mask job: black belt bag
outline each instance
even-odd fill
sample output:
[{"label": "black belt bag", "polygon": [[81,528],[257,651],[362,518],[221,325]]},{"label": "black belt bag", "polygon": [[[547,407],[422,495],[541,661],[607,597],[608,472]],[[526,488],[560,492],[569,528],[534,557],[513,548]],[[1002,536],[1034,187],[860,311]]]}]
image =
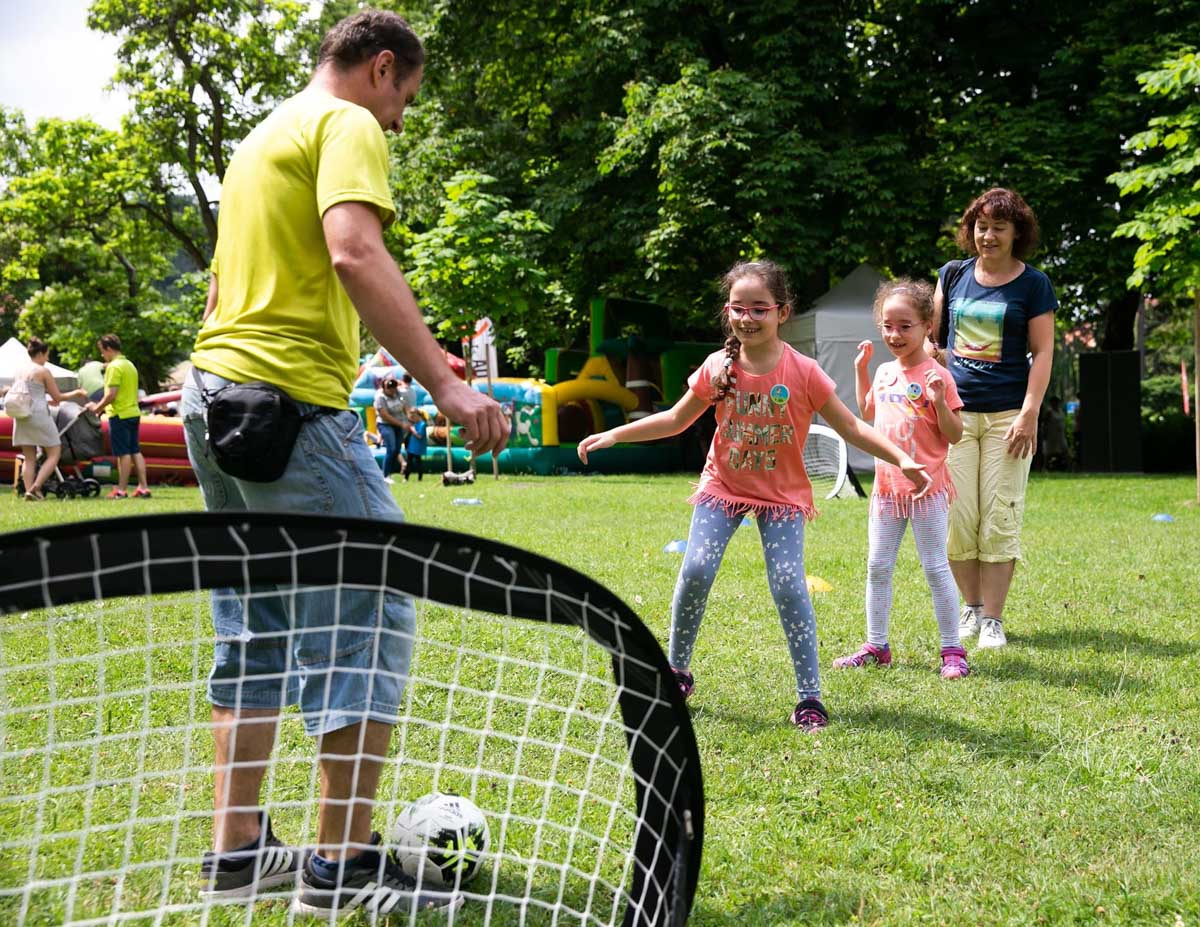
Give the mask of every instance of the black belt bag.
[{"label": "black belt bag", "polygon": [[265,382],[232,383],[212,391],[206,389],[197,369],[192,367],[206,413],[206,445],[222,471],[235,478],[262,483],[275,482],[285,472],[302,425],[322,415],[335,414],[339,411],[328,407],[302,414],[297,402],[281,389]]}]

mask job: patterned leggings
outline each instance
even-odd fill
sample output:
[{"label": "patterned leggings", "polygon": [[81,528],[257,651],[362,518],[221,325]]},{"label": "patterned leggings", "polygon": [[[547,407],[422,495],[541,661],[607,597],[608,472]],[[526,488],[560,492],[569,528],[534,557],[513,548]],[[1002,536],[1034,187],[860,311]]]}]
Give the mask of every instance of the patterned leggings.
[{"label": "patterned leggings", "polygon": [[893,596],[893,577],[899,548],[910,519],[920,561],[932,593],[934,609],[943,648],[960,646],[958,626],[958,596],[946,553],[948,516],[945,509],[933,509],[904,516],[877,510],[873,500],[869,524],[868,576],[866,591],[867,637],[869,643],[880,647],[888,643],[889,622]]},{"label": "patterned leggings", "polygon": [[[766,562],[769,585],[784,631],[794,667],[799,699],[820,699],[820,690],[815,616],[808,590],[804,565],[804,518],[771,518],[763,514],[757,520]],[[728,514],[716,507],[698,503],[694,508],[685,556],[673,597],[669,655],[670,665],[682,669],[689,667],[708,595],[727,545],[744,516]]]}]

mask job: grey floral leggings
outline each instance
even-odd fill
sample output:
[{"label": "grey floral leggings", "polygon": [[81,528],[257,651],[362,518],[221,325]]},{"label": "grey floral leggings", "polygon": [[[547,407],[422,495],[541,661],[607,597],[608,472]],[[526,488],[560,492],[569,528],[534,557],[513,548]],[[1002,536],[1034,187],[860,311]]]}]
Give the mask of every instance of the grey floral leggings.
[{"label": "grey floral leggings", "polygon": [[[769,586],[779,615],[793,663],[799,699],[820,699],[820,690],[815,615],[808,590],[804,562],[804,520],[802,516],[774,517],[764,514],[757,518],[766,563]],[[744,516],[728,514],[718,506],[701,503],[695,505],[684,558],[675,589],[671,609],[672,619],[669,647],[669,659],[672,666],[685,670],[689,667],[709,592],[728,544]]]}]

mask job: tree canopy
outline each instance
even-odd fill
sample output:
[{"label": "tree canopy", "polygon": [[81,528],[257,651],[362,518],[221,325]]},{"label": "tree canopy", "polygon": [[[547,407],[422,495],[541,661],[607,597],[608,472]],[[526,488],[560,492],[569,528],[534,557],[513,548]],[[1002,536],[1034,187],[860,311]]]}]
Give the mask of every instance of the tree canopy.
[{"label": "tree canopy", "polygon": [[[1039,213],[1044,244],[1033,260],[1051,274],[1064,307],[1059,324],[1096,323],[1104,349],[1133,347],[1133,323],[1145,281],[1128,275],[1146,243],[1112,235],[1129,217],[1108,177],[1131,169],[1129,141],[1157,129],[1167,138],[1190,126],[1155,126],[1168,97],[1139,92],[1138,75],[1178,57],[1200,15],[1200,0],[1100,0],[1087,4],[982,4],[953,0],[598,0],[512,4],[503,0],[416,0],[402,9],[427,42],[425,84],[401,136],[392,138],[393,182],[401,216],[388,241],[433,324],[448,333],[485,306],[496,322],[512,368],[537,373],[544,348],[583,343],[589,297],[616,294],[668,305],[677,336],[715,340],[713,282],[734,260],[766,255],[789,268],[801,308],[864,260],[889,273],[927,276],[954,253],[951,226],[971,198],[990,185],[1016,187]],[[82,122],[26,125],[18,113],[0,112],[0,212],[0,326],[48,338],[64,351],[82,351],[83,329],[153,317],[176,327],[179,337],[145,345],[161,371],[183,353],[200,316],[197,293],[215,241],[220,180],[234,146],[271,108],[306,82],[322,31],[356,4],[328,2],[316,16],[299,0],[93,0],[89,23],[120,40],[115,81],[131,93],[132,111],[116,134]]]}]

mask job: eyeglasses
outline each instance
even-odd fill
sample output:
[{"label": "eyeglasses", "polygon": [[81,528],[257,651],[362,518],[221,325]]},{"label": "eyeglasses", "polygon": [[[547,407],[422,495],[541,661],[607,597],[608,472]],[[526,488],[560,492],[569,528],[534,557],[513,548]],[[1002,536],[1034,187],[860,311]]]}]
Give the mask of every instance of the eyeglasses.
[{"label": "eyeglasses", "polygon": [[747,317],[754,321],[760,321],[766,318],[767,314],[771,311],[779,308],[778,304],[762,307],[757,306],[753,307],[748,307],[736,304],[726,304],[725,309],[733,319],[737,320]]}]

